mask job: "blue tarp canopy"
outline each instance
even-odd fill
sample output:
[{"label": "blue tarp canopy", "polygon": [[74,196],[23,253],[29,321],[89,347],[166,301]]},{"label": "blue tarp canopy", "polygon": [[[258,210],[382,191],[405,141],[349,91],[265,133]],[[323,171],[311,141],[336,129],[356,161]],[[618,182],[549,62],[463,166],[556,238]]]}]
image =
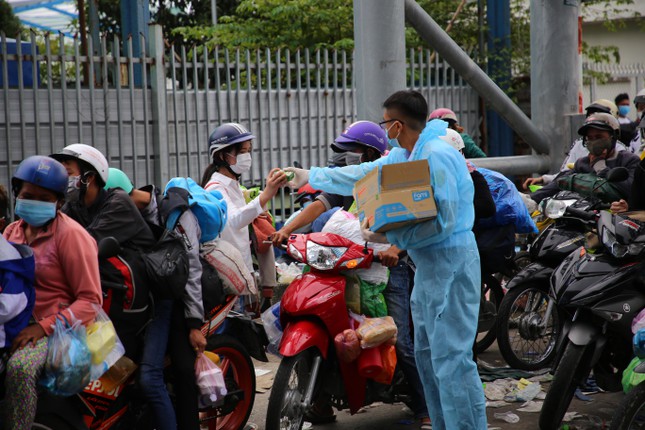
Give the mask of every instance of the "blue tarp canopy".
[{"label": "blue tarp canopy", "polygon": [[46,31],[55,32],[61,32],[68,36],[72,36],[72,20],[78,20],[78,15],[76,1],[64,0],[52,0],[48,1],[38,0],[7,0],[14,12],[24,26]]}]

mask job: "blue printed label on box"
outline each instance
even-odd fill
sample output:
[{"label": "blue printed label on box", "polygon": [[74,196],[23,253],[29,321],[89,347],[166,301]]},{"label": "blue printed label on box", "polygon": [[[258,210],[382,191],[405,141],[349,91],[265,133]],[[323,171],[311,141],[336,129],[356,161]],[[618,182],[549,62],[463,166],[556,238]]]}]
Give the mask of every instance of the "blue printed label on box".
[{"label": "blue printed label on box", "polygon": [[426,190],[424,191],[417,191],[412,193],[413,201],[418,202],[430,198],[430,192]]}]

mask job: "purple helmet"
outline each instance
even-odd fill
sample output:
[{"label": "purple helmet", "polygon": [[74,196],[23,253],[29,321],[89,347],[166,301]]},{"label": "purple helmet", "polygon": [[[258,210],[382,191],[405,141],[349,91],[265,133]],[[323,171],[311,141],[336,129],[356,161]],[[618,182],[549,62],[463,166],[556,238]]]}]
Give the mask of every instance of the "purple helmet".
[{"label": "purple helmet", "polygon": [[236,123],[225,123],[216,128],[211,134],[208,141],[210,158],[212,159],[214,153],[234,144],[254,139],[256,137],[250,133],[249,130],[240,124]]},{"label": "purple helmet", "polygon": [[369,121],[358,121],[349,125],[335,140],[331,146],[334,152],[347,152],[362,147],[370,147],[376,149],[381,155],[387,150],[387,138],[384,130],[376,123]]}]

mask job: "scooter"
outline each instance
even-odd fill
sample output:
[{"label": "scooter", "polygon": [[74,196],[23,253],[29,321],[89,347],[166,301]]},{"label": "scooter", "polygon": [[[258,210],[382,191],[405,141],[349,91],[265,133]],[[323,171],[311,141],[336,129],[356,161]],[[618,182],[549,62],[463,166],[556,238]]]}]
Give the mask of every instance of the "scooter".
[{"label": "scooter", "polygon": [[593,368],[598,384],[602,387],[601,376],[606,384],[620,375],[607,373],[607,369],[617,369],[621,374],[631,358],[630,344],[632,319],[645,305],[645,286],[642,279],[642,271],[645,267],[643,260],[645,249],[645,218],[635,219],[626,214],[615,214],[604,211],[599,214],[587,213],[588,220],[597,219],[597,239],[590,238],[587,247],[582,247],[570,254],[554,272],[551,278],[551,295],[555,298],[557,306],[568,319],[563,328],[563,333],[556,348],[559,355],[556,359],[554,378],[546,397],[541,411],[539,424],[542,430],[557,429],[570,403],[576,389]]},{"label": "scooter", "polygon": [[[568,190],[560,192],[550,199],[546,199],[541,202],[541,210],[545,217],[554,220],[538,236],[530,247],[529,254],[533,263],[527,266],[506,285],[508,291],[499,307],[497,329],[497,339],[501,354],[511,367],[526,370],[536,370],[548,366],[554,358],[557,351],[555,347],[561,332],[562,319],[553,299],[549,298],[549,280],[554,270],[568,255],[579,247],[584,241],[589,219],[587,212],[609,208],[609,204],[603,202],[594,196],[595,189],[591,189],[586,197]],[[630,176],[628,170],[623,167],[616,167],[609,171],[606,178],[607,182],[622,182]]]},{"label": "scooter", "polygon": [[546,218],[553,220],[535,239],[529,248],[529,257],[532,262],[515,275],[506,285],[507,291],[499,306],[496,335],[500,352],[505,360],[511,367],[524,370],[535,370],[548,366],[555,355],[555,346],[561,327],[560,314],[553,308],[554,302],[548,298],[549,280],[554,269],[572,252],[584,243],[587,222],[566,209],[592,210],[604,207],[599,200],[592,198],[584,198],[575,192],[561,191],[552,198],[543,200],[539,208]]},{"label": "scooter", "polygon": [[354,269],[369,268],[374,261],[373,251],[339,235],[328,233],[312,233],[307,235],[293,234],[288,241],[285,249],[291,257],[310,266],[311,270],[295,279],[289,286],[282,297],[280,309],[280,323],[284,331],[279,346],[279,352],[283,357],[277,372],[269,398],[266,421],[266,430],[290,429],[298,430],[302,427],[305,414],[313,407],[315,401],[322,398],[339,410],[349,408],[352,415],[365,405],[378,401],[389,402],[406,401],[405,382],[395,377],[391,386],[380,385],[359,375],[358,359],[348,363],[338,359],[333,340],[337,334],[351,328],[345,293],[348,280],[341,272]]},{"label": "scooter", "polygon": [[[264,362],[268,361],[264,349],[268,341],[261,325],[247,317],[232,310],[237,300],[237,296],[223,296],[219,279],[207,263],[202,276],[202,284],[208,291],[205,306],[207,310],[206,321],[200,328],[207,340],[206,355],[217,363],[223,373],[228,393],[212,404],[205,404],[199,409],[201,428],[212,430],[243,430],[254,405],[256,379],[252,357]],[[119,368],[119,361],[107,373],[120,373],[121,379],[117,381],[102,377],[93,381],[80,393],[71,397],[58,397],[42,393],[39,397],[38,407],[34,428],[60,430],[152,429],[154,420],[136,381],[136,374],[131,366],[128,373]],[[114,258],[120,251],[119,243],[111,237],[99,241],[99,256],[103,258]],[[104,292],[123,290],[122,285],[101,279]]]}]

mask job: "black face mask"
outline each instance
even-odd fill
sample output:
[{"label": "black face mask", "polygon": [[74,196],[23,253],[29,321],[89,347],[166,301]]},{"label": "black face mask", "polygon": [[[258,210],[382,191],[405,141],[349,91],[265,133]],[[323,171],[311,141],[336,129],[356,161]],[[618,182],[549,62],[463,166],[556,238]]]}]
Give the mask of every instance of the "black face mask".
[{"label": "black face mask", "polygon": [[346,165],[357,165],[363,162],[363,154],[361,154],[350,152],[346,152],[345,155],[345,159]]},{"label": "black face mask", "polygon": [[607,152],[611,152],[612,144],[613,142],[611,138],[601,138],[603,139],[586,140],[585,144],[590,153],[596,156],[601,156],[604,150],[607,150]]}]

